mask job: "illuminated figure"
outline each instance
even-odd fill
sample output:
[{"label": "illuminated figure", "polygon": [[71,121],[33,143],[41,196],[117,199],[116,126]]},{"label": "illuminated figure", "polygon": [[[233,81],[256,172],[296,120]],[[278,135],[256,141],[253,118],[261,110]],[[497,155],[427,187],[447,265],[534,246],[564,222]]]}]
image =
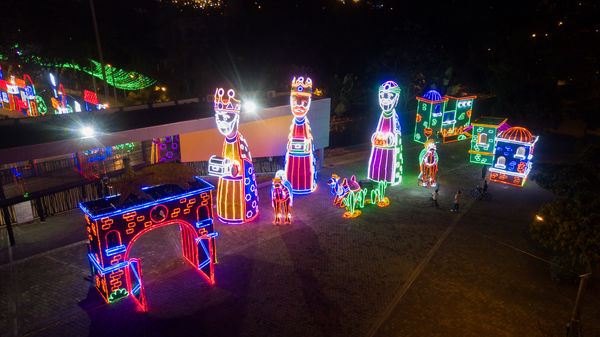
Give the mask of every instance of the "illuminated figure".
[{"label": "illuminated figure", "polygon": [[273,177],[271,192],[272,206],[274,210],[274,219],[273,223],[276,225],[285,224],[291,224],[292,217],[291,208],[293,205],[293,197],[291,185],[285,177],[285,171],[281,170],[276,173],[275,179]]},{"label": "illuminated figure", "polygon": [[345,207],[343,201],[346,196],[349,192],[349,188],[345,178],[340,184],[340,177],[336,174],[332,174],[332,177],[328,180],[328,185],[331,189],[331,193],[334,197],[333,205],[338,206],[342,208]]},{"label": "illuminated figure", "polygon": [[285,160],[285,170],[287,179],[291,184],[293,194],[308,194],[313,192],[316,188],[316,180],[317,176],[313,140],[309,123],[306,115],[310,107],[312,91],[312,81],[310,78],[296,77],[292,80],[292,86],[290,100],[290,104],[294,119],[290,129]]},{"label": "illuminated figure", "polygon": [[489,169],[490,173],[490,180],[493,181],[518,186],[523,186],[532,167],[532,161],[535,143],[538,141],[538,136],[533,136],[527,129],[520,127],[512,127],[502,132],[496,137],[495,148],[495,153],[492,167]]},{"label": "illuminated figure", "polygon": [[418,178],[421,185],[427,187],[433,187],[437,186],[436,174],[438,170],[438,162],[439,158],[436,150],[436,146],[434,141],[431,139],[425,143],[425,147],[420,153],[419,157],[420,169],[420,173]]},{"label": "illuminated figure", "polygon": [[230,224],[239,224],[254,220],[259,213],[258,204],[258,191],[250,152],[246,141],[238,130],[240,107],[240,101],[236,99],[234,90],[230,89],[227,93],[228,98],[224,98],[224,88],[218,88],[215,93],[214,100],[215,117],[218,130],[225,138],[221,158],[214,155],[210,158],[208,170],[210,175],[219,177],[217,191],[217,214],[220,221]]},{"label": "illuminated figure", "polygon": [[376,131],[371,137],[372,147],[368,169],[368,178],[373,181],[378,182],[385,182],[395,186],[400,183],[402,178],[402,164],[403,160],[402,155],[401,130],[400,123],[395,108],[398,102],[401,90],[399,86],[393,81],[388,81],[379,86],[379,104],[382,110]]}]

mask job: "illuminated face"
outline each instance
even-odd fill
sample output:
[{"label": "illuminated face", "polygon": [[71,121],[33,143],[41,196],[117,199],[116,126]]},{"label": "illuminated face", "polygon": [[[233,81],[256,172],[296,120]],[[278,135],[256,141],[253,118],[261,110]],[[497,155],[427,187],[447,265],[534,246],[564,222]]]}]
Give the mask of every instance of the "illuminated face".
[{"label": "illuminated face", "polygon": [[311,101],[311,94],[307,92],[308,93],[302,92],[292,92],[290,99],[290,103],[293,114],[297,117],[304,117],[308,111],[310,107]]},{"label": "illuminated face", "polygon": [[239,119],[239,115],[237,113],[229,112],[221,110],[215,111],[215,116],[217,127],[220,133],[225,136],[231,136],[236,131],[237,131]]},{"label": "illuminated face", "polygon": [[214,106],[216,123],[219,131],[222,135],[232,137],[238,128],[240,106],[240,102],[234,98],[236,93],[231,88],[227,93],[228,98],[224,98],[225,91],[221,88],[217,88],[215,95]]},{"label": "illuminated face", "polygon": [[387,81],[380,86],[379,91],[379,105],[383,111],[388,112],[394,109],[397,104],[399,99],[400,89],[396,83],[392,81]]}]

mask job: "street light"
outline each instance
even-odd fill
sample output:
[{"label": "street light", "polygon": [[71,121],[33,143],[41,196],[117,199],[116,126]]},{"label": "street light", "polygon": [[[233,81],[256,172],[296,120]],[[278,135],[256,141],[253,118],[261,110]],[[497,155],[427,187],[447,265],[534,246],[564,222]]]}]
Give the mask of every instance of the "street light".
[{"label": "street light", "polygon": [[95,131],[92,127],[86,126],[85,126],[80,129],[80,133],[83,137],[84,138],[89,138],[94,136],[95,135]]},{"label": "street light", "polygon": [[245,112],[251,113],[255,113],[257,109],[257,106],[255,102],[253,101],[248,101],[244,102],[244,108]]}]

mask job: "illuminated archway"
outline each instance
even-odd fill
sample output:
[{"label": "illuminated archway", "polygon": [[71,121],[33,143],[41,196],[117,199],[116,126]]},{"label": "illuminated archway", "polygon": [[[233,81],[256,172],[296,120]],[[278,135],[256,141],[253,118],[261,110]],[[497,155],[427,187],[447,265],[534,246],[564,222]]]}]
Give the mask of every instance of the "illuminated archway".
[{"label": "illuminated archway", "polygon": [[146,197],[129,202],[123,207],[117,207],[120,196],[113,196],[88,202],[80,203],[80,208],[85,214],[89,243],[89,257],[95,281],[96,287],[108,304],[129,296],[133,297],[141,311],[148,311],[144,291],[140,259],[129,256],[130,248],[137,239],[151,230],[175,223],[180,225],[182,241],[182,253],[186,260],[196,268],[210,283],[214,285],[214,271],[213,264],[216,260],[216,252],[214,240],[218,233],[214,232],[212,217],[212,191],[215,187],[198,177],[186,191],[175,185],[161,185],[143,188]]}]

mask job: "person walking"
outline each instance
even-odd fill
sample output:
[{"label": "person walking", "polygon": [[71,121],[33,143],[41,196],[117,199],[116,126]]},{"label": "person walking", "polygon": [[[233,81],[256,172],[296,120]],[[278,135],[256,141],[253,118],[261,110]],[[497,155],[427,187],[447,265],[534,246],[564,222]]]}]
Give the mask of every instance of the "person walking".
[{"label": "person walking", "polygon": [[439,193],[439,189],[436,189],[435,192],[432,193],[431,202],[432,200],[432,207],[439,208],[438,201]]},{"label": "person walking", "polygon": [[454,204],[452,209],[450,210],[453,212],[457,212],[459,211],[459,207],[461,196],[461,191],[459,188],[456,193],[454,197]]}]

